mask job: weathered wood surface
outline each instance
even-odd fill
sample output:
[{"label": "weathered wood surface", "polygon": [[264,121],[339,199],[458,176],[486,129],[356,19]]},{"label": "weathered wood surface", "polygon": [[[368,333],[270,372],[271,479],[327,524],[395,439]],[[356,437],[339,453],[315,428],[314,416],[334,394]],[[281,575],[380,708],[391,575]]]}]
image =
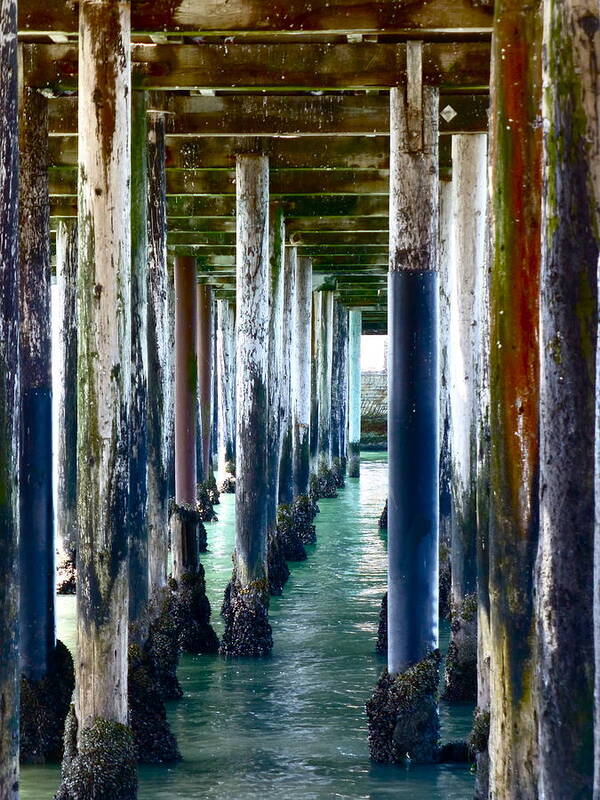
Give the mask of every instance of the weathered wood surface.
[{"label": "weathered wood surface", "polygon": [[147,348],[148,370],[147,384],[148,398],[148,550],[149,586],[151,599],[166,584],[168,547],[168,440],[169,434],[168,425],[169,337],[168,332],[173,322],[169,316],[167,293],[168,285],[166,243],[165,170],[165,125],[163,115],[155,114],[149,117],[147,137],[148,185],[148,267]]},{"label": "weathered wood surface", "polygon": [[598,325],[598,272],[600,244],[600,101],[598,93],[598,70],[600,62],[600,5],[590,0],[564,0],[543,3],[543,54],[544,176],[541,287],[540,482],[540,538],[536,569],[537,664],[535,677],[539,742],[539,796],[583,796],[593,795],[594,757],[594,636],[593,632],[594,578],[594,435],[596,392],[595,348]]},{"label": "weathered wood surface", "polygon": [[268,515],[267,522],[269,533],[273,531],[276,525],[277,510],[279,491],[279,468],[281,453],[282,411],[283,327],[285,240],[285,222],[282,205],[276,204],[271,207],[269,222],[269,321],[268,344],[268,372],[267,383],[268,405],[267,456]]},{"label": "weathered wood surface", "polygon": [[219,460],[220,466],[231,468],[235,463],[235,313],[235,306],[228,301],[220,299],[217,303],[217,364],[219,384],[219,421],[220,451]]},{"label": "weathered wood surface", "polygon": [[450,295],[448,365],[450,429],[450,483],[452,498],[451,529],[452,631],[450,655],[446,662],[446,694],[449,699],[459,700],[476,699],[476,619],[471,609],[477,588],[476,552],[477,536],[477,412],[480,402],[477,375],[479,360],[480,304],[478,293],[482,286],[481,276],[485,268],[485,243],[487,196],[487,136],[480,134],[453,137],[453,196],[452,207],[453,254],[450,262],[448,291]]},{"label": "weathered wood surface", "polygon": [[260,155],[244,155],[239,157],[237,166],[238,206],[237,226],[238,256],[237,263],[236,380],[236,539],[235,566],[237,578],[242,587],[259,584],[266,588],[267,563],[268,490],[264,479],[267,473],[268,401],[267,377],[268,373],[269,293],[269,166],[267,157]]},{"label": "weathered wood surface", "polygon": [[288,504],[294,500],[293,474],[293,429],[292,406],[291,366],[292,354],[293,317],[296,300],[295,281],[297,253],[294,248],[285,248],[285,222],[281,229],[283,257],[283,292],[282,315],[281,358],[281,389],[280,396],[281,418],[281,445],[279,469],[279,503]]},{"label": "weathered wood surface", "polygon": [[361,410],[361,351],[362,315],[359,310],[351,310],[349,314],[349,351],[348,355],[349,373],[349,400],[348,419],[349,423],[348,438],[348,477],[359,477],[360,471]]},{"label": "weathered wood surface", "polygon": [[438,647],[438,528],[439,520],[438,451],[439,394],[437,385],[438,221],[439,186],[437,178],[437,89],[423,87],[420,122],[422,139],[419,147],[414,144],[409,124],[410,92],[395,88],[391,94],[391,128],[390,239],[388,324],[389,332],[389,412],[388,441],[389,463],[388,550],[388,668],[391,674],[400,673]]},{"label": "weathered wood surface", "polygon": [[[243,139],[249,137],[262,137],[301,136],[315,137],[373,135],[389,137],[389,102],[385,94],[377,95],[273,96],[233,95],[201,97],[164,96],[157,92],[149,103],[152,109],[168,111],[167,130],[170,144],[179,138],[224,137],[237,137],[241,148],[249,146]],[[489,98],[487,94],[445,94],[441,95],[439,102],[440,113],[449,107],[455,112],[447,119],[440,114],[440,134],[487,131]],[[62,97],[50,102],[49,132],[51,136],[77,136],[77,97]]]},{"label": "weathered wood surface", "polygon": [[211,286],[198,282],[196,289],[197,293],[197,310],[198,314],[197,327],[198,398],[199,410],[199,428],[198,435],[201,445],[200,450],[201,462],[197,467],[197,473],[201,480],[207,480],[209,476],[212,432],[212,415],[213,411],[212,398],[213,364],[213,295]]},{"label": "weathered wood surface", "polygon": [[[309,255],[313,253],[338,251],[343,253],[356,252],[367,254],[374,251],[387,251],[388,243],[388,237],[387,232],[370,232],[347,233],[323,232],[325,233],[306,232],[290,238],[294,240],[285,244],[287,248],[297,247],[299,251]],[[167,240],[169,245],[187,244],[215,248],[217,253],[229,252],[229,248],[235,249],[235,233],[211,231],[172,231],[167,234]]]},{"label": "weathered wood surface", "polygon": [[[81,144],[79,150],[79,262],[78,285],[78,516],[79,522],[77,618],[78,650],[75,701],[79,738],[97,717],[127,725],[127,626],[123,622],[128,606],[128,473],[129,415],[131,387],[130,346],[130,139],[129,6],[125,3],[93,2],[86,0],[80,4],[80,60],[79,105]],[[98,103],[111,109],[111,114],[98,114]]]},{"label": "weathered wood surface", "polygon": [[20,151],[19,223],[20,231],[19,263],[20,277],[21,446],[20,457],[20,528],[27,533],[21,538],[20,549],[21,590],[20,595],[20,653],[23,675],[32,680],[39,680],[46,676],[55,641],[54,596],[54,534],[52,468],[52,408],[51,363],[50,260],[48,184],[46,166],[47,134],[47,100],[35,91],[25,87],[21,95],[19,143]]},{"label": "weathered wood surface", "polygon": [[537,738],[534,694],[535,622],[533,602],[533,567],[538,544],[539,512],[539,309],[542,168],[541,101],[541,29],[540,2],[524,5],[516,0],[500,0],[496,5],[496,23],[493,50],[490,143],[492,223],[490,389],[491,484],[489,561],[491,646],[490,718],[490,797],[537,797]]},{"label": "weathered wood surface", "polygon": [[317,448],[318,468],[329,469],[331,465],[332,451],[331,447],[332,431],[332,419],[331,410],[332,396],[331,392],[332,378],[334,303],[333,293],[329,291],[320,291],[320,297],[321,311],[319,319],[319,324],[316,355],[318,410],[318,443]]},{"label": "weathered wood surface", "polygon": [[[133,85],[139,89],[173,90],[259,88],[281,90],[358,89],[382,89],[399,85],[406,79],[406,46],[402,44],[374,43],[346,44],[274,44],[151,44],[133,44],[131,48]],[[423,45],[423,72],[425,83],[461,89],[485,89],[489,84],[490,46],[488,42],[455,42],[451,43],[427,43]],[[78,58],[77,48],[68,44],[24,44],[24,63],[29,73],[31,86],[56,91],[75,90],[77,86]]]},{"label": "weathered wood surface", "polygon": [[18,177],[18,81],[16,0],[0,0],[0,160],[3,166],[0,176],[0,204],[3,223],[0,227],[0,571],[4,578],[0,582],[0,795],[8,800],[19,800],[19,691],[18,616],[19,612],[18,551],[19,510],[18,502],[19,424],[19,350],[18,337],[19,315],[19,272],[15,268],[19,258]]},{"label": "weathered wood surface", "polygon": [[310,259],[295,256],[295,302],[293,307],[291,365],[291,382],[293,429],[293,480],[295,497],[307,494],[310,474],[310,435],[311,413],[311,373],[313,368],[311,356],[312,304],[312,277]]},{"label": "weathered wood surface", "polygon": [[[174,264],[175,294],[175,500],[178,506],[196,506],[197,500],[197,453],[196,448],[197,426],[197,313],[196,262],[194,258],[186,256],[176,256]],[[185,572],[195,572],[198,564],[198,545],[195,525],[177,524],[172,534],[173,576],[178,581]]]},{"label": "weathered wood surface", "polygon": [[[271,3],[267,0],[255,0],[251,2],[216,0],[200,5],[194,0],[180,0],[174,3],[156,3],[149,0],[135,0],[132,4],[132,30],[137,33],[167,32],[177,36],[183,34],[236,34],[249,32],[276,33],[288,31],[294,33],[394,33],[417,31],[422,34],[468,29],[490,33],[492,18],[489,8],[474,5],[470,0],[436,0],[425,5],[412,2],[385,2],[367,3],[362,0],[320,0],[308,7],[300,1]],[[77,9],[69,3],[45,4],[37,0],[22,0],[19,4],[19,31],[27,32],[77,33]]]},{"label": "weathered wood surface", "polygon": [[61,317],[60,333],[58,343],[59,392],[58,405],[57,502],[57,532],[64,552],[74,561],[77,544],[77,342],[78,336],[76,307],[78,255],[78,233],[76,220],[67,220],[60,222],[56,238],[58,303]]},{"label": "weathered wood surface", "polygon": [[149,587],[147,492],[148,442],[148,352],[147,344],[148,326],[148,211],[147,116],[147,99],[144,92],[134,92],[131,101],[131,274],[130,290],[131,312],[131,404],[129,416],[130,433],[129,450],[129,513],[130,517],[129,554],[129,576],[130,584],[129,603],[130,641],[143,647],[147,638]]}]

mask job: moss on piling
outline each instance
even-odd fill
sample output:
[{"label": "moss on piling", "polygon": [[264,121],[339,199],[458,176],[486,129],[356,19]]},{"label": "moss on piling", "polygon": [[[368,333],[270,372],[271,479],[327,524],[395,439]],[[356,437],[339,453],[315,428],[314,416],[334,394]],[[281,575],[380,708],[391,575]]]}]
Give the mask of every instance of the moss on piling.
[{"label": "moss on piling", "polygon": [[440,654],[437,650],[399,675],[390,675],[386,668],[381,676],[373,694],[366,706],[368,721],[370,754],[372,760],[381,763],[403,763],[410,761],[417,763],[433,763],[438,760],[439,744],[438,686],[439,678]]},{"label": "moss on piling", "polygon": [[388,602],[388,595],[386,591],[382,599],[379,613],[378,634],[376,645],[376,651],[378,654],[387,655],[388,639],[387,610]]},{"label": "moss on piling", "polygon": [[277,508],[277,526],[278,536],[282,546],[284,554],[286,560],[297,562],[306,560],[307,557],[303,542],[297,527],[296,522],[293,505],[283,504]]},{"label": "moss on piling", "polygon": [[69,651],[61,641],[57,642],[49,662],[48,674],[39,681],[32,681],[22,676],[21,683],[20,712],[20,763],[37,764],[60,761],[63,753],[63,738],[65,722],[70,706],[75,681],[73,660]]},{"label": "moss on piling", "polygon": [[445,682],[444,699],[453,702],[475,702],[477,697],[477,597],[474,593],[466,596],[460,606],[452,608],[452,615],[451,628],[452,634],[445,663]]},{"label": "moss on piling", "polygon": [[277,527],[268,534],[267,555],[269,583],[269,591],[272,596],[278,596],[282,594],[283,588],[289,577],[290,571],[287,565],[283,543]]},{"label": "moss on piling", "polygon": [[225,621],[225,631],[221,642],[220,653],[225,656],[246,657],[264,657],[270,654],[273,646],[271,626],[268,621],[268,583],[266,579],[253,582],[243,587],[238,580],[234,571],[232,578],[225,591],[222,613]]}]

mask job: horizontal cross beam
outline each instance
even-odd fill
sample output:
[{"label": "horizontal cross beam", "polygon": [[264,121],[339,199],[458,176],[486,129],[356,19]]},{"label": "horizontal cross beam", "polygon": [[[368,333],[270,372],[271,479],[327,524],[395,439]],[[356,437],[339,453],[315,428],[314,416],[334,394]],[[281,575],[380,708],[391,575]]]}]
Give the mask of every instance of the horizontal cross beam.
[{"label": "horizontal cross beam", "polygon": [[[473,32],[490,33],[493,21],[491,3],[474,4],[471,0],[431,0],[419,3],[404,0],[369,2],[365,0],[311,0],[310,5],[303,0],[286,0],[280,3],[269,0],[180,0],[174,2],[160,2],[156,0],[131,0],[131,29],[136,33],[162,33],[173,36],[184,34],[217,35],[258,33],[269,34],[291,33],[334,34],[418,33],[424,37],[427,33],[460,32],[470,28]],[[78,30],[77,4],[66,0],[18,0],[18,24],[21,33],[77,34]]]},{"label": "horizontal cross beam", "polygon": [[[389,94],[378,95],[275,96],[237,95],[206,97],[189,97],[173,96],[155,99],[155,105],[169,111],[167,118],[167,132],[171,140],[181,137],[239,137],[323,136],[390,135]],[[445,94],[440,97],[440,113],[439,125],[441,134],[487,132],[489,97],[485,95],[467,95]],[[76,135],[78,128],[77,97],[53,99],[49,105],[49,131],[51,135]]]},{"label": "horizontal cross beam", "polygon": [[[273,44],[132,45],[132,80],[137,89],[178,90],[197,90],[203,88],[218,90],[249,89],[295,90],[380,89],[401,85],[406,81],[406,46],[402,44],[365,43],[359,44]],[[423,47],[423,79],[426,83],[461,89],[484,89],[489,86],[490,46],[488,42],[457,42],[451,43],[426,43]],[[35,45],[23,46],[24,69],[28,85],[57,92],[78,89],[78,48],[68,44]]]}]

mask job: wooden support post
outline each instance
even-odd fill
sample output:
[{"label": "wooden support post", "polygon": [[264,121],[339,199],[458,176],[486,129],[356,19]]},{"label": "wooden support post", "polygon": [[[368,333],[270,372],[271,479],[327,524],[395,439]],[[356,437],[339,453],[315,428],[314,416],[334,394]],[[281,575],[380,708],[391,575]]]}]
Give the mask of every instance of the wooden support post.
[{"label": "wooden support post", "polygon": [[209,460],[209,480],[211,484],[211,491],[217,502],[218,500],[216,481],[214,474],[216,470],[218,462],[219,411],[218,375],[217,372],[217,322],[216,299],[213,292],[211,313],[212,319],[211,348],[211,372],[212,376],[211,385],[211,407],[212,411],[211,430],[211,436]]},{"label": "wooden support post", "polygon": [[[318,447],[317,456],[319,477],[324,477],[327,484],[332,482],[327,479],[331,469],[332,459],[332,418],[331,397],[332,375],[334,305],[333,292],[329,290],[320,291],[320,298],[321,312],[319,318],[319,326],[317,344],[317,387],[318,409]],[[324,489],[328,496],[335,496],[335,486],[324,486],[319,489]]]},{"label": "wooden support post", "polygon": [[543,49],[544,185],[542,221],[540,440],[540,539],[536,569],[536,612],[538,641],[536,679],[536,693],[539,740],[539,796],[591,797],[593,793],[594,759],[594,647],[593,624],[594,602],[594,440],[596,377],[595,349],[598,325],[598,275],[600,240],[600,100],[598,93],[600,54],[600,5],[590,0],[543,2]]},{"label": "wooden support post", "polygon": [[172,517],[172,543],[173,577],[178,581],[187,573],[196,574],[199,562],[198,539],[198,518],[194,515],[197,505],[196,427],[197,423],[197,315],[196,260],[192,257],[178,255],[175,259],[175,474],[175,503],[185,511]]},{"label": "wooden support post", "polygon": [[[317,359],[319,335],[322,311],[322,292],[312,291],[311,338],[311,363],[313,367],[311,371],[311,382],[310,393],[311,397],[310,420],[310,450],[311,470],[315,477],[318,470],[319,415],[318,378],[318,366]],[[312,261],[311,263],[311,275],[312,273]]]},{"label": "wooden support post", "polygon": [[236,158],[237,214],[237,249],[236,394],[237,416],[236,450],[237,454],[236,487],[236,545],[234,557],[234,573],[226,594],[224,609],[226,627],[221,646],[222,654],[260,656],[268,654],[272,647],[271,629],[268,620],[267,534],[269,496],[265,478],[267,474],[268,403],[269,265],[269,161],[265,155],[245,154]]},{"label": "wooden support post", "polygon": [[197,482],[200,483],[209,479],[211,449],[212,427],[212,387],[213,373],[212,366],[213,344],[213,296],[212,289],[209,285],[198,282],[196,286],[198,319],[197,326],[198,397],[199,411],[199,421],[198,440],[200,444],[197,457]]},{"label": "wooden support post", "polygon": [[67,571],[71,571],[69,591],[74,591],[74,573],[77,543],[77,334],[76,295],[78,251],[77,243],[78,233],[76,220],[61,220],[57,229],[56,248],[58,299],[61,321],[58,349],[59,354],[60,392],[58,406],[58,444],[57,527],[57,531],[64,561],[59,566],[59,593],[61,593],[61,569],[65,568],[65,579]]},{"label": "wooden support post", "polygon": [[[389,391],[388,433],[389,475],[388,542],[388,672],[383,675],[368,706],[372,758],[379,761],[402,761],[407,754],[416,761],[434,761],[437,756],[439,729],[437,690],[439,664],[438,639],[438,452],[439,393],[438,388],[438,89],[422,85],[421,148],[414,145],[411,103],[417,92],[410,85],[422,81],[417,61],[409,59],[409,89],[391,89],[390,184],[390,268],[388,281]],[[417,736],[404,717],[413,713],[416,702],[425,721]],[[410,707],[397,700],[408,680],[411,698]],[[390,713],[397,723],[389,727]]]},{"label": "wooden support post", "polygon": [[340,450],[340,458],[342,474],[345,477],[347,470],[348,433],[349,395],[349,308],[340,304],[341,345],[342,351],[340,361],[340,422],[339,426]]},{"label": "wooden support post", "polygon": [[347,392],[346,372],[347,352],[347,320],[348,312],[338,301],[334,300],[333,311],[332,341],[331,420],[331,448],[332,468],[336,485],[340,488],[344,486],[345,459],[344,438],[344,429],[346,418],[345,401],[344,397]]},{"label": "wooden support post", "polygon": [[163,114],[152,114],[149,119],[147,136],[148,146],[148,267],[147,348],[148,368],[147,381],[148,403],[148,471],[147,475],[148,497],[148,560],[149,588],[151,600],[166,585],[168,548],[168,503],[169,499],[168,476],[168,394],[169,330],[171,323],[168,314],[168,281],[166,253],[165,136],[165,120]]},{"label": "wooden support post", "polygon": [[[60,800],[112,793],[115,798],[129,799],[136,796],[136,755],[128,720],[127,684],[128,610],[128,560],[129,418],[131,393],[130,286],[130,139],[129,135],[131,88],[130,63],[130,4],[108,0],[83,0],[79,7],[79,158],[78,383],[78,469],[77,630],[78,650],[74,718],[67,725],[73,737],[65,753]],[[102,752],[102,762],[97,762],[94,753]]]},{"label": "wooden support post", "polygon": [[477,410],[479,403],[477,376],[479,335],[478,302],[477,294],[485,264],[487,136],[481,135],[453,136],[453,257],[450,262],[448,287],[450,295],[448,364],[451,466],[450,482],[452,503],[451,527],[452,633],[446,664],[445,693],[446,699],[460,701],[475,701],[477,689],[477,631],[476,598],[477,582],[476,559],[477,524]]},{"label": "wooden support post", "polygon": [[361,409],[361,346],[362,324],[362,311],[352,309],[349,313],[349,410],[348,457],[348,477],[359,477],[360,473]]},{"label": "wooden support post", "polygon": [[129,492],[130,536],[129,569],[130,587],[129,602],[130,642],[141,646],[145,643],[148,632],[149,572],[148,551],[147,483],[148,447],[148,402],[147,379],[148,374],[147,343],[148,313],[148,215],[147,192],[148,187],[146,97],[144,92],[134,91],[131,101],[131,355],[131,382]]},{"label": "wooden support post", "polygon": [[491,461],[489,571],[490,609],[490,797],[537,797],[537,737],[533,688],[535,664],[535,633],[533,571],[539,531],[539,316],[542,137],[540,121],[541,81],[541,19],[539,3],[524,5],[516,0],[500,0],[496,5],[492,58],[491,116],[490,143],[492,226],[490,369],[490,415]]},{"label": "wooden support post", "polygon": [[21,590],[20,594],[21,662],[23,674],[29,680],[38,681],[47,674],[55,640],[54,599],[54,543],[52,481],[52,423],[50,279],[50,241],[47,166],[47,100],[35,90],[25,87],[21,95],[19,144],[21,181],[19,190],[20,264],[20,315],[21,401],[20,526],[25,533],[20,541]]},{"label": "wooden support post", "polygon": [[166,373],[167,377],[165,401],[167,456],[167,476],[169,497],[174,499],[176,491],[175,424],[175,380],[176,342],[175,338],[176,318],[175,283],[175,258],[167,258],[167,366]]},{"label": "wooden support post", "polygon": [[19,258],[19,233],[18,196],[19,192],[18,117],[17,0],[0,0],[0,157],[3,167],[0,173],[0,196],[2,223],[0,230],[0,572],[3,577],[0,583],[0,694],[2,712],[0,728],[0,795],[8,800],[19,800],[19,684],[18,617],[19,613],[18,546],[19,514],[18,495],[19,413],[19,272],[15,267]]},{"label": "wooden support post", "polygon": [[450,324],[450,311],[449,278],[452,268],[454,238],[452,234],[453,228],[453,201],[454,191],[452,181],[440,182],[439,260],[440,314],[440,418],[439,495],[440,499],[439,522],[439,569],[440,573],[439,590],[439,609],[441,617],[450,617],[451,572],[450,561],[451,537],[451,452],[450,427],[449,370]]},{"label": "wooden support post", "polygon": [[281,367],[281,452],[279,468],[279,503],[290,504],[294,498],[293,473],[293,437],[291,381],[291,368],[293,327],[292,323],[294,308],[296,303],[295,280],[297,253],[296,248],[285,248],[284,276],[283,282],[282,327]]},{"label": "wooden support post", "polygon": [[267,488],[269,496],[267,525],[270,536],[276,527],[279,490],[279,468],[281,452],[281,423],[283,354],[282,349],[283,327],[282,323],[284,296],[285,226],[283,208],[279,203],[272,208],[269,239],[270,261],[269,301],[268,364],[268,446]]},{"label": "wooden support post", "polygon": [[295,302],[293,308],[293,329],[291,359],[291,386],[293,426],[293,481],[295,497],[308,495],[310,472],[311,379],[312,370],[311,347],[312,315],[312,272],[310,260],[295,254]]},{"label": "wooden support post", "polygon": [[225,475],[225,480],[231,483],[236,471],[235,462],[235,306],[227,300],[219,299],[217,303],[217,364],[219,384],[219,397],[220,465]]}]

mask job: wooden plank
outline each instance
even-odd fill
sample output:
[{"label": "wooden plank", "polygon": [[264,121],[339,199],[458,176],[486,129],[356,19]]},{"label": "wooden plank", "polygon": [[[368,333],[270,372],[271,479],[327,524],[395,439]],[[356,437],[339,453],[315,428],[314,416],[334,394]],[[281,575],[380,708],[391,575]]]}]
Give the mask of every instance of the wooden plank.
[{"label": "wooden plank", "polygon": [[[344,247],[347,252],[349,247],[355,248],[370,247],[385,248],[388,244],[388,237],[387,233],[372,232],[346,233],[326,232],[322,233],[310,233],[303,234],[293,245],[288,242],[287,246],[298,246],[304,248],[327,247],[331,249]],[[207,247],[224,246],[235,247],[236,241],[235,232],[189,231],[185,232],[173,231],[168,234],[168,244],[172,245],[181,244],[191,244]]]},{"label": "wooden plank", "polygon": [[[236,95],[205,97],[191,97],[173,96],[163,101],[158,97],[156,105],[167,109],[167,131],[170,141],[179,137],[237,137],[320,136],[389,135],[389,98],[386,94],[377,95],[276,96]],[[489,97],[485,94],[443,94],[440,99],[440,111],[451,106],[455,114],[447,121],[440,116],[440,130],[441,134],[487,132]],[[77,135],[77,97],[64,97],[53,100],[50,104],[49,130],[51,135]]]},{"label": "wooden plank", "polygon": [[[285,197],[286,217],[329,216],[388,216],[388,198],[383,196],[341,195],[343,196],[299,197]],[[167,211],[169,217],[235,217],[235,196],[201,197],[186,197],[168,198]]]},{"label": "wooden plank", "polygon": [[[311,139],[310,146],[301,138],[266,138],[261,142],[270,158],[271,173],[284,169],[354,169],[389,170],[389,135],[380,136],[316,137]],[[208,138],[167,138],[166,169],[235,169],[235,154],[243,150],[244,140],[236,137]],[[51,137],[49,143],[49,166],[77,166],[77,136],[69,135],[61,138]],[[440,165],[451,166],[450,142],[451,137],[443,135],[440,139]]]},{"label": "wooden plank", "polygon": [[[314,0],[308,5],[302,0],[291,0],[276,2],[269,0],[206,0],[200,3],[195,0],[176,0],[172,2],[157,2],[153,0],[131,0],[132,30],[137,33],[198,34],[209,35],[251,33],[326,33],[330,34],[375,33],[400,33],[417,31],[425,38],[428,33],[468,30],[490,32],[492,24],[492,10],[467,0],[431,0],[425,3],[408,0],[369,2],[362,0]],[[43,2],[39,0],[19,0],[19,30],[23,33],[78,33],[77,5],[72,2]]]},{"label": "wooden plank", "polygon": [[[359,44],[275,44],[132,45],[132,68],[134,85],[140,89],[161,89],[196,90],[202,88],[224,90],[255,88],[279,90],[360,89],[381,89],[402,84],[406,77],[406,47],[402,44],[363,43]],[[490,46],[488,42],[457,42],[451,43],[428,43],[423,46],[423,78],[426,83],[462,89],[489,87]],[[77,48],[67,44],[36,45],[23,45],[24,66],[30,86],[56,91],[77,90]]]},{"label": "wooden plank", "polygon": [[[270,179],[270,197],[293,195],[301,196],[338,195],[387,195],[389,186],[389,177],[386,171],[343,171],[312,170],[308,171],[281,171],[272,175]],[[235,172],[225,171],[187,170],[171,170],[167,176],[167,196],[234,196],[236,192]],[[49,190],[51,195],[77,195],[77,168],[53,168],[49,168]]]}]

